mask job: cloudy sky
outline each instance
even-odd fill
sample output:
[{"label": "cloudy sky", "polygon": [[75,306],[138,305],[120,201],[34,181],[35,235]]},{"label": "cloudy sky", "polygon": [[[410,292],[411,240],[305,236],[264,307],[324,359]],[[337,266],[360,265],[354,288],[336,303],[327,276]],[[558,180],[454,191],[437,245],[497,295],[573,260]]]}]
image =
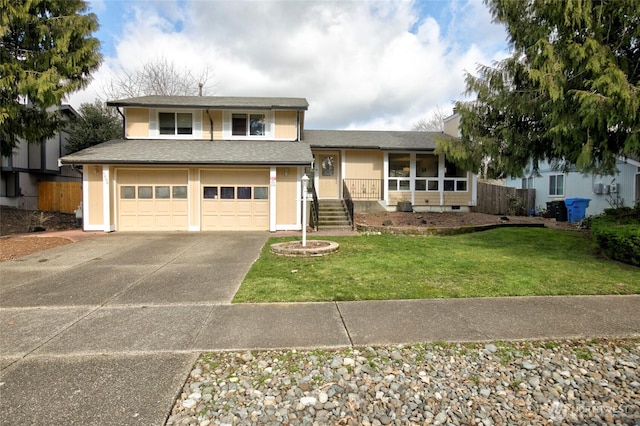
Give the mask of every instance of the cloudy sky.
[{"label": "cloudy sky", "polygon": [[83,102],[91,102],[104,92],[100,89],[121,69],[133,71],[147,61],[162,57],[197,74],[205,69],[209,70],[210,83],[216,83],[216,92],[204,95],[305,97],[310,104],[305,127],[315,129],[335,129],[410,130],[417,120],[429,117],[437,107],[450,111],[454,100],[463,98],[465,71],[474,72],[478,63],[488,64],[505,56],[507,47],[504,27],[493,23],[486,7],[480,0],[384,1],[248,1],[162,0],[144,1],[96,0],[89,2],[90,11],[97,14],[101,27],[96,36],[101,40],[104,62],[89,88],[70,97],[69,102],[76,108]]}]

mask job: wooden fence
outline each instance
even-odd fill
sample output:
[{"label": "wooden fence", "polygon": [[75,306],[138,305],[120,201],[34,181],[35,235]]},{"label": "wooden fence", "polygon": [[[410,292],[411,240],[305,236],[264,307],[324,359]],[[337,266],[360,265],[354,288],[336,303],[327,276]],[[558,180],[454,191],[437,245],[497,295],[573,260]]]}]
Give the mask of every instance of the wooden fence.
[{"label": "wooden fence", "polygon": [[519,189],[486,183],[478,182],[477,205],[472,211],[483,213],[499,215],[527,215],[531,210],[535,209],[535,189]]},{"label": "wooden fence", "polygon": [[82,200],[82,188],[80,182],[40,182],[38,185],[38,209],[44,211],[50,211],[73,214]]}]

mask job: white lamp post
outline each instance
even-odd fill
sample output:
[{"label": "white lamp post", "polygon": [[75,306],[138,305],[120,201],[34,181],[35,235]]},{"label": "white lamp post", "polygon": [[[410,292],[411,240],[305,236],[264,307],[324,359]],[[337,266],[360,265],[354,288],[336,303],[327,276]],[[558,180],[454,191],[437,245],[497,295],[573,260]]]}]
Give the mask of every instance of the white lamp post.
[{"label": "white lamp post", "polygon": [[302,247],[306,247],[306,239],[307,207],[307,187],[309,178],[306,174],[301,178],[302,184]]}]

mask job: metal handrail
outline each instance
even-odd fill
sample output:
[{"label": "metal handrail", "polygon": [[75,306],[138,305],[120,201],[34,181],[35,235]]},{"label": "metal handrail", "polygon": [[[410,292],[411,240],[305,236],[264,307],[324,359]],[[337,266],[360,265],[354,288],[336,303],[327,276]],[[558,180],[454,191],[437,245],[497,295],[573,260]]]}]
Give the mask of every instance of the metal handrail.
[{"label": "metal handrail", "polygon": [[318,230],[319,214],[319,204],[318,199],[313,180],[308,181],[310,184],[308,190],[308,194],[312,194],[312,200],[309,225],[312,228],[316,231]]},{"label": "metal handrail", "polygon": [[350,223],[353,229],[355,229],[354,212],[354,204],[349,190],[346,183],[346,180],[343,180],[343,199],[346,205],[349,217]]}]

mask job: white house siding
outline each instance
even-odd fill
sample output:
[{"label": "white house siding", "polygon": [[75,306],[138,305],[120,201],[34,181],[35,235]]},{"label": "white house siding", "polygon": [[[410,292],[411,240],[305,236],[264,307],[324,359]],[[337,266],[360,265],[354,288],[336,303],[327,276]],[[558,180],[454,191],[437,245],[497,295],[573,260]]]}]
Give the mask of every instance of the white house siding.
[{"label": "white house siding", "polygon": [[[617,195],[624,206],[633,206],[637,202],[636,195],[636,175],[640,169],[634,161],[627,162],[620,160],[616,164],[619,173],[605,176],[575,172],[563,173],[559,171],[552,170],[548,163],[541,163],[539,172],[541,176],[533,178],[533,187],[536,191],[537,210],[546,208],[546,203],[555,200],[563,200],[569,198],[586,198],[591,200],[586,211],[586,216],[601,214],[606,208],[610,208],[613,200]],[[560,196],[549,196],[549,175],[563,174],[564,178],[564,194]],[[510,177],[506,181],[506,186],[518,188],[523,188],[522,179]],[[601,194],[594,193],[595,184],[602,184],[603,189]],[[612,191],[606,192],[606,187],[611,188],[613,183],[617,184],[617,194]]]}]

